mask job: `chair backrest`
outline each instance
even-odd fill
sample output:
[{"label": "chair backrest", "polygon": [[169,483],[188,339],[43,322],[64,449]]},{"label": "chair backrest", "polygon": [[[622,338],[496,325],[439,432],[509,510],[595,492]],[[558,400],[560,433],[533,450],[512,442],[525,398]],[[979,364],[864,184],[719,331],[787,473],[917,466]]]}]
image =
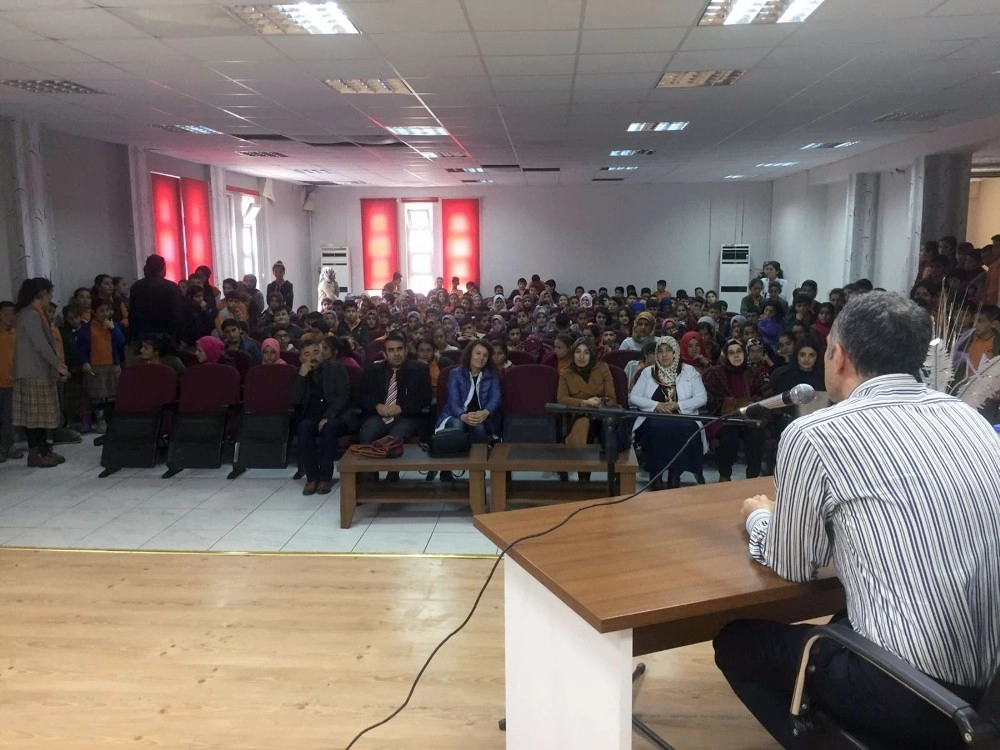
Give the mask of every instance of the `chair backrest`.
[{"label": "chair backrest", "polygon": [[641,359],[641,352],[630,350],[616,350],[618,351],[606,352],[601,359],[609,365],[614,365],[620,368],[624,368],[629,361]]},{"label": "chair backrest", "polygon": [[137,363],[122,369],[115,401],[115,411],[123,413],[141,413],[153,411],[177,399],[177,372],[164,364],[155,364]]},{"label": "chair backrest", "polygon": [[256,364],[252,356],[246,352],[241,350],[229,350],[227,349],[220,360],[220,364],[225,364],[234,367],[239,373],[241,383],[245,380],[248,371]]},{"label": "chair backrest", "polygon": [[508,351],[508,358],[513,365],[519,365],[538,364],[538,363],[534,356],[527,352],[519,351]]},{"label": "chair backrest", "polygon": [[281,353],[281,358],[289,365],[297,369],[301,364],[301,359],[298,352],[289,352],[291,351]]},{"label": "chair backrest", "polygon": [[185,368],[190,368],[200,364],[195,353],[187,350],[179,350],[177,353],[178,357],[185,366]]},{"label": "chair backrest", "polygon": [[509,368],[504,377],[502,392],[502,407],[504,440],[508,442],[557,442],[559,433],[559,423],[556,415],[545,411],[545,405],[556,401],[559,378],[559,373],[555,368],[544,365],[528,364]]},{"label": "chair backrest", "polygon": [[440,370],[437,383],[435,411],[436,417],[440,415],[447,401],[447,389],[448,379],[451,373],[458,365],[451,365]]},{"label": "chair backrest", "polygon": [[347,372],[350,383],[350,393],[351,403],[358,404],[357,399],[359,395],[363,374],[363,369],[359,367],[355,367],[344,365],[344,367]]},{"label": "chair backrest", "polygon": [[624,369],[610,363],[608,366],[613,378],[614,385],[617,404],[624,408],[628,408],[628,377]]},{"label": "chair backrest", "polygon": [[235,367],[217,364],[201,364],[186,370],[181,380],[179,407],[180,413],[199,413],[215,411],[221,407],[237,404],[240,399],[240,373]]},{"label": "chair backrest", "polygon": [[257,365],[248,370],[244,387],[243,400],[243,412],[265,414],[284,414],[291,408],[291,392],[295,369],[289,365],[274,365]]},{"label": "chair backrest", "polygon": [[365,359],[366,363],[372,363],[380,354],[384,356],[384,341],[372,341],[366,346],[365,355]]}]

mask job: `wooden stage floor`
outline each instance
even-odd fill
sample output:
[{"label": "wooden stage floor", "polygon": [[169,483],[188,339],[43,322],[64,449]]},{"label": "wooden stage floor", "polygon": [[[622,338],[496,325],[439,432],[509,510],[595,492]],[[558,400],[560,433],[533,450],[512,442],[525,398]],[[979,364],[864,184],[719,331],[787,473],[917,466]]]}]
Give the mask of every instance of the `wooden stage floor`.
[{"label": "wooden stage floor", "polygon": [[[344,747],[361,728],[384,717],[402,701],[416,672],[436,643],[464,618],[493,560],[443,557],[123,553],[0,550],[0,747],[4,750],[110,750],[114,748],[174,748],[184,750],[335,750]],[[425,675],[407,711],[359,741],[355,750],[502,750],[505,736],[496,727],[504,706],[502,571],[498,573],[470,625],[443,648]],[[715,668],[708,644],[643,658],[649,668],[638,695],[637,710],[681,750],[772,750],[777,747],[738,703]],[[634,748],[649,747],[636,736]]]}]

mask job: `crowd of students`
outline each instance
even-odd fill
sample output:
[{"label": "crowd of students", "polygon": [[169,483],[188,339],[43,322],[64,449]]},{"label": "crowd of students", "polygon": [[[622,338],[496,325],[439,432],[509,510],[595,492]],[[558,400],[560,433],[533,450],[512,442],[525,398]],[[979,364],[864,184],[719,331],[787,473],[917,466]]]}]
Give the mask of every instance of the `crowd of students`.
[{"label": "crowd of students", "polygon": [[[467,428],[477,440],[488,441],[501,433],[500,396],[513,351],[525,353],[517,359],[553,366],[559,373],[558,402],[575,406],[616,404],[615,387],[604,357],[620,349],[637,353],[626,367],[631,407],[651,412],[723,414],[802,382],[824,390],[823,356],[832,321],[851,297],[873,290],[871,282],[862,278],[819,299],[817,282],[808,279],[792,289],[777,261],[765,262],[762,276],[751,280],[737,312],[711,290],[669,291],[663,278],[653,286],[559,290],[555,279],[521,278],[509,293],[498,284],[486,295],[475,282],[438,279],[428,295],[407,291],[398,272],[379,296],[341,296],[333,271],[324,268],[319,281],[320,310],[293,306],[293,291],[280,261],[273,266],[275,280],[261,293],[254,276],[223,280],[221,290],[213,286],[211,269],[202,267],[178,285],[166,279],[163,258],[150,255],[142,278],[129,289],[125,280],[99,274],[91,288],[80,287],[60,311],[51,302],[52,287],[45,279],[26,280],[17,301],[0,303],[0,459],[21,457],[13,445],[13,425],[28,428],[29,466],[57,465],[47,429],[106,430],[105,411],[113,402],[121,366],[127,359],[166,364],[179,372],[197,363],[292,365],[299,369],[293,396],[304,417],[298,426],[298,439],[309,492],[329,492],[336,440],[355,431],[365,444],[387,434],[408,438],[426,431],[419,419],[433,403],[441,370],[459,364],[448,384],[448,399],[434,428]],[[681,445],[689,443],[664,480],[675,487],[686,470],[701,483],[704,453],[714,446],[722,480],[729,480],[741,444],[746,456],[748,478],[773,471],[776,440],[792,415],[780,412],[766,429],[729,425],[710,429],[702,440],[688,440],[697,427],[693,422],[642,418],[634,423],[634,441],[650,473],[657,476]],[[956,346],[956,362],[967,376],[1000,350],[997,307],[973,303],[967,288],[960,303],[947,308],[965,334]],[[932,287],[950,242],[944,238],[941,255],[925,255],[913,298],[936,311],[934,296],[924,301],[918,290],[947,294],[954,271],[945,271],[939,287]],[[597,426],[579,417],[568,426],[567,443],[581,445],[596,439]],[[362,368],[359,392],[351,393],[345,368]],[[992,269],[1000,268],[1000,235],[989,258],[975,255]],[[954,253],[956,267],[967,264],[968,250]],[[32,337],[21,346],[21,330]]]}]

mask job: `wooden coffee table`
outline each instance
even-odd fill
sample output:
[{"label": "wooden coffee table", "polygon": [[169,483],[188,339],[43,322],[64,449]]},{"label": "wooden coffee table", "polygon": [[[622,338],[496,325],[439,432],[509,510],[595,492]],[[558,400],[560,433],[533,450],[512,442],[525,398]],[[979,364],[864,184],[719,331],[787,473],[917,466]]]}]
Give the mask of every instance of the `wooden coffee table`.
[{"label": "wooden coffee table", "polygon": [[[485,473],[488,466],[486,445],[480,444],[473,445],[469,455],[464,457],[432,458],[418,445],[407,444],[401,457],[388,459],[364,457],[348,451],[339,462],[340,487],[341,528],[350,528],[357,503],[416,503],[458,498],[469,500],[474,515],[485,513]],[[450,483],[404,480],[397,482],[358,482],[358,474],[384,471],[407,472],[447,471],[468,473],[468,480],[459,479]]]},{"label": "wooden coffee table", "polygon": [[[490,512],[504,511],[508,500],[522,500],[545,503],[607,496],[606,482],[581,482],[573,480],[566,482],[546,480],[513,480],[513,472],[606,472],[607,465],[598,445],[571,447],[564,444],[541,444],[503,443],[495,446],[489,461],[491,493]],[[635,491],[636,473],[641,469],[631,447],[627,452],[620,453],[616,462],[616,473],[619,477],[621,495],[629,495]]]}]

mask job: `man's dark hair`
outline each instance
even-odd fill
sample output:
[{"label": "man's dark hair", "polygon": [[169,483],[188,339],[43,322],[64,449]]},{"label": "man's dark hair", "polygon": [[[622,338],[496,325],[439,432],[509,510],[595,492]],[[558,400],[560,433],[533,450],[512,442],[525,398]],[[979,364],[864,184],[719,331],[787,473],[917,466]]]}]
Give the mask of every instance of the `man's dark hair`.
[{"label": "man's dark hair", "polygon": [[567,314],[563,313],[556,314],[555,323],[557,329],[564,329],[568,328],[571,324],[571,319]]},{"label": "man's dark hair", "polygon": [[818,285],[816,281],[811,279],[807,279],[800,284],[800,289],[804,290],[808,288],[812,290],[812,295],[815,296],[818,291]]},{"label": "man's dark hair", "polygon": [[283,304],[284,300],[283,295],[279,292],[275,291],[267,294],[266,300],[268,304],[273,300],[277,300],[278,304]]},{"label": "man's dark hair", "polygon": [[836,319],[831,333],[832,343],[841,345],[861,377],[869,378],[892,374],[916,375],[924,362],[933,333],[933,325],[929,314],[913,302],[895,293],[874,291],[851,299]]},{"label": "man's dark hair", "polygon": [[148,277],[165,276],[166,272],[166,268],[165,259],[159,255],[154,254],[147,257],[144,266],[144,277]]},{"label": "man's dark hair", "polygon": [[853,287],[857,292],[866,293],[873,291],[873,284],[868,278],[862,278],[853,282]]},{"label": "man's dark hair", "polygon": [[725,308],[724,307],[724,303],[721,301],[717,301],[710,304],[708,308],[710,310],[716,310],[720,312],[724,312]]},{"label": "man's dark hair", "polygon": [[394,330],[387,334],[383,344],[383,350],[390,341],[400,342],[405,347],[407,344],[407,339],[405,334],[399,330]]},{"label": "man's dark hair", "polygon": [[809,294],[800,292],[800,293],[795,295],[793,299],[793,305],[803,304],[807,304],[811,305],[813,301],[813,297]]},{"label": "man's dark hair", "polygon": [[239,322],[232,318],[228,318],[221,323],[221,329],[224,333],[228,328],[232,328],[234,327],[238,329],[240,328]]},{"label": "man's dark hair", "polygon": [[481,339],[477,339],[468,343],[462,353],[461,362],[461,366],[470,370],[472,353],[477,346],[485,347],[488,352],[487,363],[483,369],[495,369],[492,360],[492,348],[490,344]]},{"label": "man's dark hair", "polygon": [[326,322],[322,320],[316,321],[310,321],[309,326],[315,331],[321,333],[325,338],[329,331],[329,326]]},{"label": "man's dark hair", "polygon": [[351,309],[357,310],[359,305],[353,300],[345,301],[343,307],[345,311]]},{"label": "man's dark hair", "polygon": [[835,294],[843,295],[844,293],[844,289],[842,288],[834,288],[829,291],[828,296],[832,296]]},{"label": "man's dark hair", "polygon": [[651,289],[648,287],[642,287],[640,291],[640,296],[643,295],[647,295],[651,294]]},{"label": "man's dark hair", "polygon": [[309,325],[319,322],[323,322],[323,314],[318,311],[310,311],[305,317],[304,322]]},{"label": "man's dark hair", "polygon": [[763,291],[764,285],[760,278],[756,278],[751,280],[748,284],[748,291],[750,291],[754,285],[760,286]]},{"label": "man's dark hair", "polygon": [[231,292],[226,292],[223,296],[227,302],[234,301],[239,302],[239,298],[238,294],[234,291],[229,291]]}]

